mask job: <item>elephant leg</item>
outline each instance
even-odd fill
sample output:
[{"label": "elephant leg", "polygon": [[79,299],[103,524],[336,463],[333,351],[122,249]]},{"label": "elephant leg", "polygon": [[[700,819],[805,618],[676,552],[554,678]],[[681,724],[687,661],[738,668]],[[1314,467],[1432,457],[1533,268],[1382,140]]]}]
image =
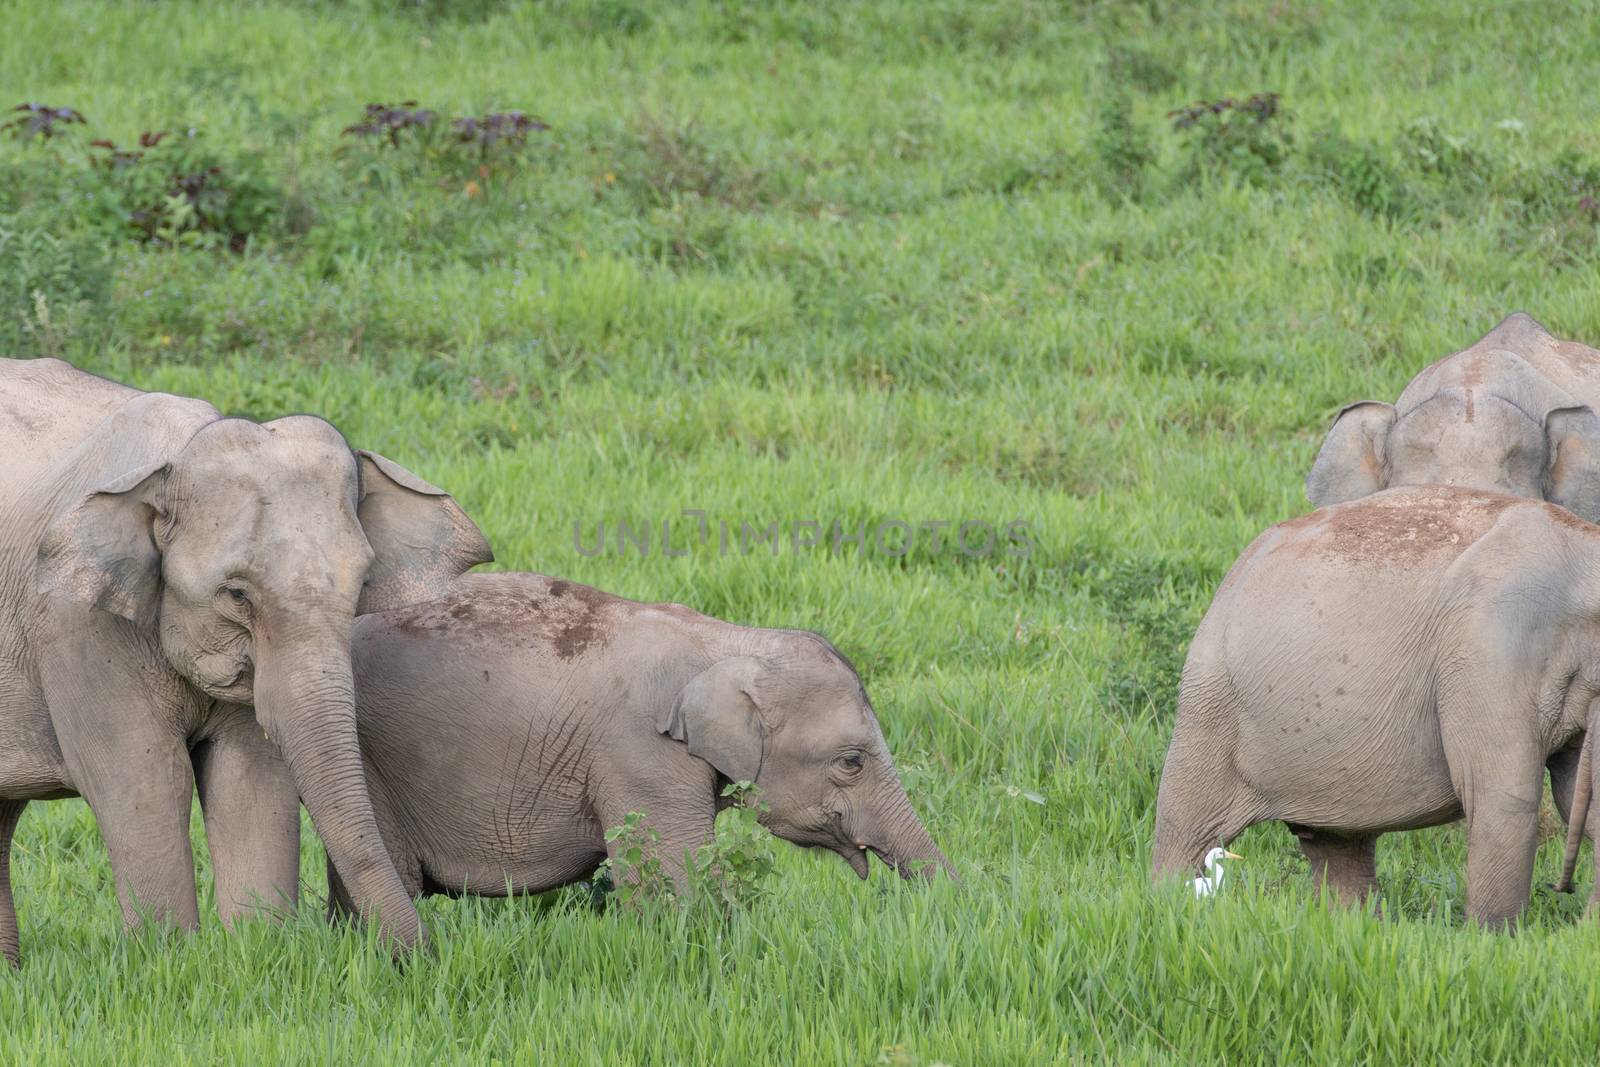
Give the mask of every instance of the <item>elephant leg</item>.
[{"label": "elephant leg", "polygon": [[231,929],[236,919],[293,912],[298,900],[300,825],[298,792],[282,758],[247,708],[222,708],[223,719],[194,747],[191,754],[214,872],[217,908],[223,923]]},{"label": "elephant leg", "polygon": [[80,769],[67,757],[75,779],[93,811],[108,848],[125,924],[133,929],[148,918],[160,925],[195,931],[199,925],[193,856],[189,836],[189,818],[194,789],[193,773],[187,749],[180,738],[162,737],[131,746],[124,742],[104,749],[104,762],[136,762],[137,774],[114,772],[97,760]]},{"label": "elephant leg", "polygon": [[14,968],[20,964],[20,937],[10,878],[10,851],[15,830],[27,801],[9,801],[0,801],[0,951]]},{"label": "elephant leg", "polygon": [[1301,848],[1310,863],[1317,887],[1331,890],[1340,904],[1346,906],[1359,906],[1365,904],[1371,895],[1379,891],[1375,865],[1375,848],[1378,835],[1340,836],[1313,830],[1295,829]]},{"label": "elephant leg", "polygon": [[1225,706],[1194,708],[1193,701],[1215,702],[1215,692],[1221,686],[1206,687],[1185,679],[1185,689],[1201,689],[1199,698],[1186,692],[1162,772],[1157,799],[1151,879],[1157,884],[1197,874],[1208,850],[1230,842],[1264,815],[1259,802],[1235,768],[1234,733],[1215,729],[1210,723],[1236,721],[1233,711]]},{"label": "elephant leg", "polygon": [[51,600],[39,636],[38,672],[70,781],[91,807],[109,850],[125,924],[135,928],[147,916],[161,924],[190,930],[198,928],[194,862],[188,833],[195,781],[187,744],[188,724],[198,718],[198,700],[163,662],[151,638],[112,613]]},{"label": "elephant leg", "polygon": [[1543,796],[1544,756],[1529,739],[1487,738],[1477,733],[1468,737],[1453,737],[1448,731],[1444,736],[1447,758],[1467,824],[1468,863],[1466,913],[1485,928],[1502,929],[1514,923],[1521,915],[1529,899],[1538,840],[1538,815]]}]

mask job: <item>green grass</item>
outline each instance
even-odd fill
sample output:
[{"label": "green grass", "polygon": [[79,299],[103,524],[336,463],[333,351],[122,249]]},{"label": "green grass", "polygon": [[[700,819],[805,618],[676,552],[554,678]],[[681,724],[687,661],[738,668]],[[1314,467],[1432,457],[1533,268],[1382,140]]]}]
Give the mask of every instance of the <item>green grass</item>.
[{"label": "green grass", "polygon": [[[1600,1043],[1599,933],[1575,900],[1539,892],[1518,936],[1487,936],[1462,924],[1464,848],[1458,827],[1390,836],[1379,851],[1388,918],[1326,912],[1281,826],[1250,830],[1223,894],[1203,905],[1146,890],[1151,815],[1184,646],[1220,575],[1255,531],[1305,509],[1300,483],[1331,413],[1350,399],[1393,396],[1414,371],[1524,308],[1562,335],[1600,342],[1596,209],[1600,116],[1591,60],[1600,44],[1595,4],[1039,3],[425,3],[97,4],[0,2],[0,106],[28,99],[80,108],[91,122],[71,146],[0,143],[0,337],[11,351],[47,351],[145,388],[186,392],[253,416],[308,409],[454,492],[495,544],[501,566],[562,574],[634,597],[678,600],[736,621],[824,630],[859,664],[925,821],[966,877],[962,888],[857,882],[835,857],[779,846],[780,885],[725,927],[694,915],[594,912],[578,892],[535,901],[428,901],[437,957],[397,971],[363,935],[320,922],[321,853],[307,830],[305,915],[293,924],[175,939],[122,937],[103,845],[81,802],[34,805],[22,821],[14,861],[26,965],[0,978],[0,1061],[51,1063],[509,1063],[1586,1062]],[[731,522],[1027,521],[1037,548],[1027,558],[794,552],[581,555],[573,524],[654,525],[694,508]],[[123,228],[83,144],[190,126],[262,212],[244,251],[137,243]],[[520,163],[484,175],[442,152],[378,152],[339,135],[369,101],[404,98],[452,115],[521,107],[551,123]],[[1261,135],[1176,133],[1164,113],[1195,100],[1276,91],[1293,118]],[[1561,842],[1542,847],[1537,880],[1554,880]]]}]

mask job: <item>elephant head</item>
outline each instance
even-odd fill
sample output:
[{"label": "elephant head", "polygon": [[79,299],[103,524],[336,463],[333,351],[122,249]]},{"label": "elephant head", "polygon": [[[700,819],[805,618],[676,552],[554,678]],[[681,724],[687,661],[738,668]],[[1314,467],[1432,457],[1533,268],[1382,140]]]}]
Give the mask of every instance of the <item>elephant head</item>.
[{"label": "elephant head", "polygon": [[863,880],[868,876],[868,851],[906,877],[931,877],[936,867],[955,872],[923,827],[905,793],[873,711],[854,667],[826,640],[806,632],[782,632],[778,645],[759,654],[733,656],[716,661],[688,682],[657,727],[732,781],[751,781],[760,787],[767,808],[760,820],[774,835],[802,846],[826,848],[839,854]]},{"label": "elephant head", "polygon": [[1354,499],[1388,488],[1411,485],[1445,485],[1469,487],[1552,501],[1591,521],[1600,521],[1600,421],[1588,406],[1560,406],[1534,414],[1510,400],[1485,391],[1447,388],[1400,414],[1393,405],[1368,400],[1350,405],[1339,411],[1306,481],[1308,499],[1319,507]]},{"label": "elephant head", "polygon": [[364,783],[354,717],[349,635],[355,614],[427,598],[468,567],[493,558],[485,539],[449,496],[380,456],[351,450],[335,427],[312,416],[294,416],[266,423],[226,418],[205,424],[174,454],[98,487],[54,522],[40,545],[41,592],[126,619],[130,647],[145,649],[207,699],[254,706],[257,720],[282,753],[333,862],[389,936],[407,947],[421,936],[420,924],[381,843]]},{"label": "elephant head", "polygon": [[1512,314],[1469,347],[1431,364],[1412,378],[1394,405],[1364,400],[1339,411],[1306,481],[1307,497],[1318,507],[1358,498],[1391,487],[1428,484],[1462,486],[1552,501],[1591,521],[1600,521],[1600,422],[1591,406],[1600,402],[1600,352],[1554,338],[1536,320],[1521,312]]}]

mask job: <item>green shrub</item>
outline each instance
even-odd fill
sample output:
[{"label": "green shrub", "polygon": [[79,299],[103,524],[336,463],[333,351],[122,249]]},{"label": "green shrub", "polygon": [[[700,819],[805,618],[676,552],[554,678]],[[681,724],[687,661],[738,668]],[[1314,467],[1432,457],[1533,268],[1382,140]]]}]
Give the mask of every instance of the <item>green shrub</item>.
[{"label": "green shrub", "polygon": [[1352,141],[1331,127],[1318,130],[1307,147],[1307,163],[1312,174],[1357,208],[1370,215],[1396,219],[1415,210],[1416,198],[1402,174],[1376,146]]},{"label": "green shrub", "polygon": [[11,356],[26,354],[61,356],[68,340],[86,333],[94,321],[96,306],[105,299],[111,284],[110,262],[102,244],[93,235],[65,225],[60,217],[42,212],[0,213],[0,354]]},{"label": "green shrub", "polygon": [[1175,131],[1182,135],[1189,157],[1187,176],[1192,179],[1218,175],[1231,175],[1253,184],[1263,184],[1277,172],[1290,154],[1294,143],[1288,126],[1292,116],[1282,108],[1279,93],[1258,93],[1244,100],[1201,101],[1169,113]]},{"label": "green shrub", "polygon": [[1448,132],[1435,118],[1424,116],[1413,121],[1404,128],[1399,139],[1400,147],[1413,165],[1423,173],[1436,176],[1454,185],[1480,187],[1490,184],[1492,173],[1487,153],[1469,137]]},{"label": "green shrub", "polygon": [[198,129],[174,135],[161,131],[141,134],[137,147],[121,147],[105,139],[92,144],[101,153],[92,159],[97,223],[108,234],[128,233],[143,241],[243,250],[251,239],[275,229],[282,210],[282,193],[259,154],[229,153],[213,148]]},{"label": "green shrub", "polygon": [[713,840],[695,852],[689,874],[696,905],[710,909],[716,917],[725,919],[756,902],[767,893],[775,865],[771,834],[759,823],[759,816],[768,808],[759,800],[761,791],[753,782],[743,781],[726,785],[721,794],[732,805],[717,817]]},{"label": "green shrub", "polygon": [[660,852],[662,839],[660,833],[645,824],[646,812],[628,812],[623,823],[605,831],[605,840],[613,846],[615,855],[601,864],[595,880],[609,882],[613,896],[623,906],[636,909],[675,899],[673,884],[665,869]]}]

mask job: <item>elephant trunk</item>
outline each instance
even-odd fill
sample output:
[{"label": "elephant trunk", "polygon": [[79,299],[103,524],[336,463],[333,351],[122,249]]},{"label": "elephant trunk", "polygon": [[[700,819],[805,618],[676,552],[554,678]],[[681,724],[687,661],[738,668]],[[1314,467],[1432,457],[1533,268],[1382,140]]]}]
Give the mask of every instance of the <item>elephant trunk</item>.
[{"label": "elephant trunk", "polygon": [[425,932],[380,835],[367,790],[357,737],[348,622],[342,627],[297,627],[294,636],[276,641],[258,633],[254,689],[257,718],[281,752],[329,856],[364,921],[376,921],[383,937],[398,956],[425,942]]},{"label": "elephant trunk", "polygon": [[1592,753],[1595,722],[1587,724],[1575,778],[1573,799],[1569,809],[1567,839],[1560,878],[1553,888],[1558,892],[1571,892],[1576,863],[1585,831],[1588,811],[1593,793]]},{"label": "elephant trunk", "polygon": [[937,870],[941,869],[952,878],[958,878],[954,868],[924,828],[901,787],[896,783],[888,800],[879,810],[878,833],[863,834],[864,843],[906,880],[918,877],[931,881]]}]

